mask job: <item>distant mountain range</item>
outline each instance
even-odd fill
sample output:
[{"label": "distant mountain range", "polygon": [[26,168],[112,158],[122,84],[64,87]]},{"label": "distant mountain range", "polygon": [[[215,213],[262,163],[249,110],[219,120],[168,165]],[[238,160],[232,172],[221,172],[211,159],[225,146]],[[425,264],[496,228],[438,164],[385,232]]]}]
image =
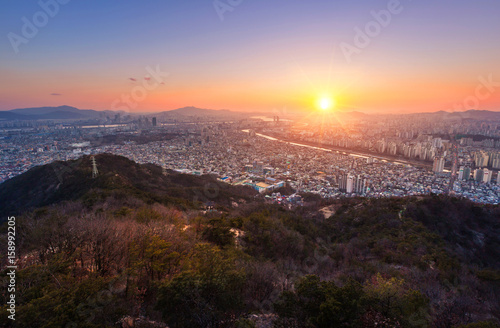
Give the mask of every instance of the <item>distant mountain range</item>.
[{"label": "distant mountain range", "polygon": [[159,112],[153,115],[159,115],[163,114],[170,115],[198,116],[228,116],[246,114],[246,113],[237,112],[223,109],[223,110],[204,109],[190,106],[172,110]]},{"label": "distant mountain range", "polygon": [[57,107],[46,107],[26,108],[22,108],[5,111],[0,111],[0,120],[68,120],[91,119],[102,118],[113,112],[111,111],[82,110],[71,106],[61,106]]},{"label": "distant mountain range", "polygon": [[500,120],[500,112],[484,110],[470,110],[462,112],[453,112],[439,111],[435,112],[423,113],[409,114],[415,116],[420,116],[427,117],[435,119],[444,120],[461,120],[465,119],[482,120]]},{"label": "distant mountain range", "polygon": [[[108,116],[117,114],[118,112],[107,110],[103,111],[91,110],[84,110],[69,106],[61,106],[57,107],[46,107],[22,108],[5,111],[0,111],[0,120],[79,120],[104,118]],[[218,117],[237,117],[253,115],[256,113],[244,113],[227,110],[220,110],[204,109],[193,107],[185,107],[174,110],[144,114],[148,116],[161,116],[174,117],[179,116]],[[141,115],[141,113],[126,113],[130,115]]]},{"label": "distant mountain range", "polygon": [[[104,118],[115,115],[120,112],[107,110],[103,111],[93,110],[88,109],[84,110],[69,106],[61,106],[57,107],[46,107],[24,108],[15,109],[4,111],[0,111],[0,120],[74,120],[95,119]],[[171,118],[195,116],[201,118],[206,117],[219,118],[244,118],[258,115],[263,116],[272,116],[272,113],[260,112],[238,112],[225,109],[219,110],[198,108],[190,106],[166,111],[144,114],[148,116],[154,116]],[[448,120],[461,120],[465,119],[482,120],[500,120],[500,112],[483,110],[469,110],[462,112],[450,112],[442,111],[423,113],[401,114],[416,117],[427,117],[431,119]],[[355,119],[359,119],[376,116],[356,111],[348,112],[340,112],[335,115]],[[130,115],[141,115],[141,113],[126,113]]]}]

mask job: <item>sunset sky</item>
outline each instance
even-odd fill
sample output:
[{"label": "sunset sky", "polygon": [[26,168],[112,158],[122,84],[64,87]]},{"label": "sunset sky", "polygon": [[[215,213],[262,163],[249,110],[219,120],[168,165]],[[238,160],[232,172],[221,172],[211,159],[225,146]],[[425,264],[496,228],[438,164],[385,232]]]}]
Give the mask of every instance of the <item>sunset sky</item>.
[{"label": "sunset sky", "polygon": [[[496,0],[404,0],[398,1],[354,0],[222,0],[214,4],[213,0],[176,0],[114,1],[42,0],[50,5],[46,15],[38,1],[4,1],[0,15],[0,109],[68,105],[84,109],[122,109],[137,112],[167,110],[187,106],[244,111],[270,111],[283,108],[305,111],[315,110],[317,100],[322,97],[334,98],[337,110],[373,113],[394,113],[475,109],[500,110],[500,1]],[[367,29],[369,35],[356,38],[358,31]],[[169,73],[152,76],[150,70]],[[32,24],[39,30],[35,31],[25,26]]]}]

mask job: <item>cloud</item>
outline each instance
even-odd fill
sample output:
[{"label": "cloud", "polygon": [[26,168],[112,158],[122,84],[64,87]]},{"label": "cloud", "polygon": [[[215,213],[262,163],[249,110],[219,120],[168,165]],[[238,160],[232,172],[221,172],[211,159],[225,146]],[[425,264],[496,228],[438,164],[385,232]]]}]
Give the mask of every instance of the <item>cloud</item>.
[{"label": "cloud", "polygon": [[62,94],[58,93],[52,93],[49,95],[54,96],[62,96]]},{"label": "cloud", "polygon": [[138,80],[134,78],[130,78],[128,79],[134,82],[135,82]]},{"label": "cloud", "polygon": [[151,77],[144,77],[144,80],[149,81],[151,80]]}]

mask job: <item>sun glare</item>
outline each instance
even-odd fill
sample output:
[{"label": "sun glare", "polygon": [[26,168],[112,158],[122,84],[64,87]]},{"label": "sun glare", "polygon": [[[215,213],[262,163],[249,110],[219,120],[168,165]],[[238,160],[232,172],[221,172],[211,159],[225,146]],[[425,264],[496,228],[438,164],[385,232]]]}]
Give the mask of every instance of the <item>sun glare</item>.
[{"label": "sun glare", "polygon": [[334,108],[335,107],[335,103],[333,99],[327,97],[323,97],[318,100],[318,107],[323,111],[328,111]]}]

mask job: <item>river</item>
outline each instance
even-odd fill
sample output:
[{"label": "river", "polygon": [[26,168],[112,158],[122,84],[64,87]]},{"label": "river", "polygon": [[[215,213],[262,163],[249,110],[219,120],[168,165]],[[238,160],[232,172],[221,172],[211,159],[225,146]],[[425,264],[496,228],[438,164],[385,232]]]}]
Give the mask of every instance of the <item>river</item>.
[{"label": "river", "polygon": [[[383,156],[363,153],[350,150],[346,150],[332,149],[314,146],[310,144],[293,142],[258,133],[256,135],[267,139],[287,143],[293,145],[315,149],[328,152],[334,152],[355,157],[367,159],[371,157],[380,160],[384,162],[390,162],[399,165],[403,165],[416,166],[428,168],[433,166],[430,164],[418,163],[402,160],[396,160],[392,158]],[[244,132],[249,133],[249,129],[241,131]],[[450,172],[449,170],[445,170],[445,172]]]}]

